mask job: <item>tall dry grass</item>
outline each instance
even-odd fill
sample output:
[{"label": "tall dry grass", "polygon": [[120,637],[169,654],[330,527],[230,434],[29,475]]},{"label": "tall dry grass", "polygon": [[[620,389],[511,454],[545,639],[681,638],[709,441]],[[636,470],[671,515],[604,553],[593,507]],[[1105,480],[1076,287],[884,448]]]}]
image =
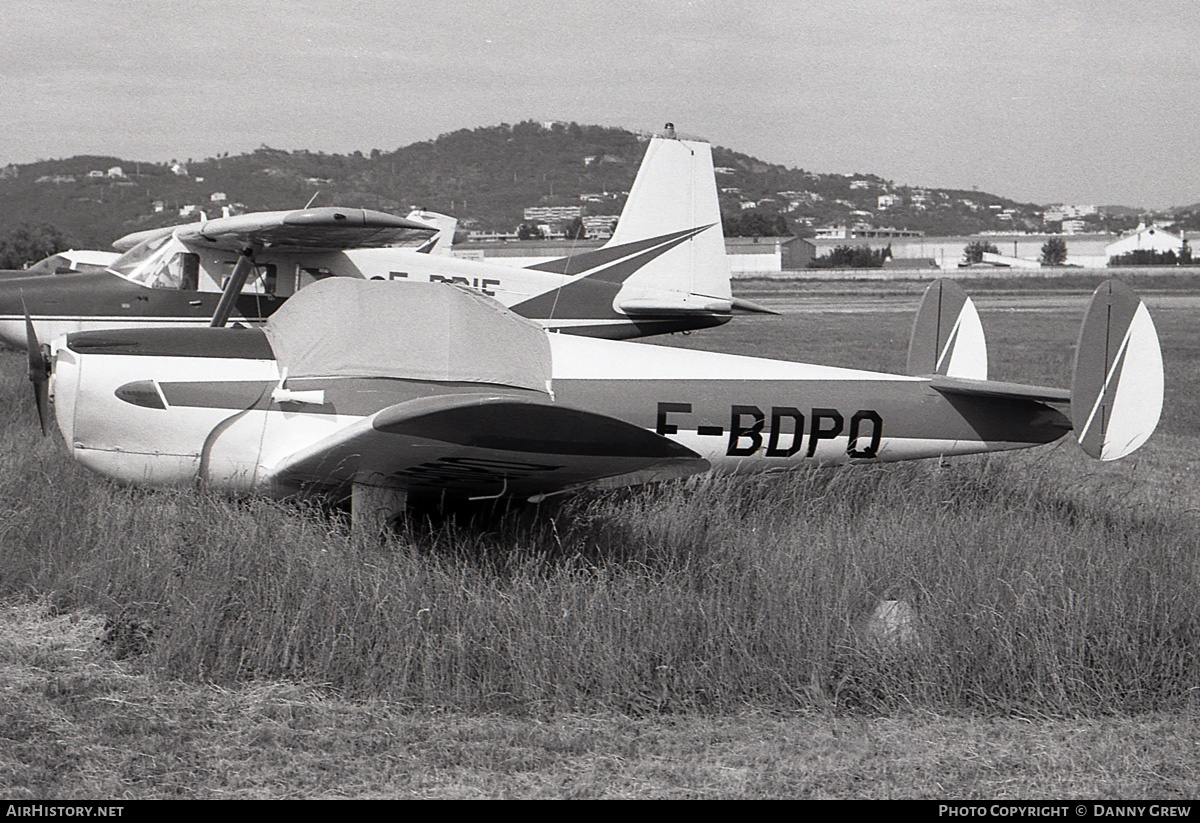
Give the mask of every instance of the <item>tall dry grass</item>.
[{"label": "tall dry grass", "polygon": [[[1155,497],[1155,490],[1190,482],[1196,440],[1164,419],[1166,432],[1147,445],[1144,462],[1100,472],[1069,444],[996,457],[751,477],[709,477],[492,513],[414,519],[383,546],[351,538],[345,517],[310,504],[229,499],[198,489],[148,491],[118,488],[75,467],[55,439],[39,440],[19,356],[8,355],[0,370],[0,596],[49,598],[61,609],[87,609],[105,615],[113,651],[162,676],[227,684],[280,677],[417,706],[532,713],[603,710],[642,713],[809,708],[888,712],[914,707],[944,712],[1099,714],[1190,708],[1200,676],[1200,574],[1195,506]],[[889,637],[870,618],[882,601],[902,601],[913,608],[913,620]],[[1153,472],[1172,466],[1171,484]]]},{"label": "tall dry grass", "polygon": [[[634,713],[818,706],[879,711],[921,706],[942,711],[1097,713],[1176,708],[1191,704],[1200,648],[1195,524],[1121,509],[1119,501],[1072,496],[1051,471],[993,461],[967,461],[942,470],[924,464],[758,478],[714,477],[567,501],[551,512],[512,511],[477,523],[419,521],[381,546],[351,538],[344,519],[314,508],[255,499],[238,502],[193,489],[145,492],[117,488],[64,467],[59,493],[29,500],[29,489],[2,488],[12,512],[5,521],[0,592],[48,595],[63,609],[89,608],[107,615],[114,650],[170,677],[229,682],[296,677],[353,695],[376,696],[414,705],[527,712],[614,710]],[[916,609],[911,631],[890,639],[871,630],[870,614],[883,600],[903,600]]]}]

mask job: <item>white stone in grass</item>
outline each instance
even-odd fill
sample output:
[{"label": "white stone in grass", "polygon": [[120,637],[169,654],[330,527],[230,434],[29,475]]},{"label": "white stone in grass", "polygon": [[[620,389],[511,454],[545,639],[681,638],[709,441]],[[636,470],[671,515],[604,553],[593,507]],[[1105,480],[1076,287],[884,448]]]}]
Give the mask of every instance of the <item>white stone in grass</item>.
[{"label": "white stone in grass", "polygon": [[920,644],[920,632],[918,618],[915,608],[905,600],[882,600],[867,620],[864,628],[866,636],[882,645],[890,647],[910,647]]}]

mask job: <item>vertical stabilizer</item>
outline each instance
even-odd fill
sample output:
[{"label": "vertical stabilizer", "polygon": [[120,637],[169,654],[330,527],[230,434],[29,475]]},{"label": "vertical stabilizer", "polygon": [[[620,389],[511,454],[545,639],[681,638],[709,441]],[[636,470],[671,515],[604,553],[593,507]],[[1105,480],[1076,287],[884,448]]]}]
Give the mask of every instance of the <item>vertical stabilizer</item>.
[{"label": "vertical stabilizer", "polygon": [[977,311],[971,299],[957,283],[943,279],[934,282],[926,289],[913,327],[908,354],[907,370],[910,375],[939,375],[983,380],[987,379],[987,351],[985,337]]},{"label": "vertical stabilizer", "polygon": [[603,249],[614,250],[626,245],[631,249],[649,249],[648,241],[658,239],[662,250],[642,265],[626,280],[618,302],[632,301],[669,292],[698,295],[727,301],[731,299],[730,270],[726,253],[710,145],[702,142],[655,137],[649,141],[646,153],[612,237]]},{"label": "vertical stabilizer", "polygon": [[1101,460],[1114,460],[1129,454],[1143,444],[1155,430],[1162,411],[1164,384],[1163,362],[1156,329],[1144,302],[1120,280],[1110,279],[1101,284],[1092,296],[1079,337],[1071,393],[1070,417],[1077,437],[1086,454]]},{"label": "vertical stabilizer", "polygon": [[454,236],[457,229],[458,218],[438,213],[420,209],[416,209],[407,214],[407,219],[419,222],[424,222],[437,229],[437,233],[415,250],[419,252],[438,255],[451,255]]}]

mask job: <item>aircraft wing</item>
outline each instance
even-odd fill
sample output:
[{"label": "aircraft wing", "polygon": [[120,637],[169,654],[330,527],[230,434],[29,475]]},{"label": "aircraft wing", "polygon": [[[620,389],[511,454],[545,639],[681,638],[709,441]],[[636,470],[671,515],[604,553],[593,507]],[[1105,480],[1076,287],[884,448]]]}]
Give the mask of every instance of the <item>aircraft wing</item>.
[{"label": "aircraft wing", "polygon": [[267,471],[266,480],[281,489],[300,490],[313,487],[344,488],[356,483],[415,491],[443,492],[459,496],[484,497],[511,494],[536,500],[548,494],[594,485],[608,486],[685,476],[707,470],[711,465],[695,452],[653,432],[607,416],[554,404],[543,398],[524,395],[470,393],[422,398],[394,405],[288,457]]},{"label": "aircraft wing", "polygon": [[119,238],[112,243],[112,247],[119,252],[124,253],[144,241],[173,233],[179,227],[173,225],[133,232]]},{"label": "aircraft wing", "polygon": [[325,252],[353,248],[390,246],[429,238],[437,232],[437,227],[428,222],[405,218],[373,210],[323,207],[288,211],[256,212],[189,223],[182,226],[151,230],[124,237],[113,243],[118,249],[149,237],[172,231],[181,241],[236,252],[250,246],[300,252]]},{"label": "aircraft wing", "polygon": [[248,246],[268,247],[300,252],[316,252],[365,247],[380,247],[429,236],[437,230],[428,224],[373,210],[324,207],[291,211],[261,212],[218,218],[186,225],[176,230],[176,236],[185,242],[200,243],[237,252]]}]

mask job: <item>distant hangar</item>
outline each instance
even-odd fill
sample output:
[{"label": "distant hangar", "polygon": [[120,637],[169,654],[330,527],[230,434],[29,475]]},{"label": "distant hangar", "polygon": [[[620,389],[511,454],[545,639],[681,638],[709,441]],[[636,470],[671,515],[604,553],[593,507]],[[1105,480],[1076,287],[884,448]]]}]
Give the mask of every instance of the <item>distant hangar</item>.
[{"label": "distant hangar", "polygon": [[[1185,240],[1183,236],[1155,226],[1140,226],[1137,230],[1116,239],[1113,234],[998,234],[928,237],[916,232],[877,230],[868,235],[845,237],[729,237],[724,241],[734,277],[769,276],[773,273],[806,269],[811,260],[828,254],[838,246],[868,246],[874,249],[891,248],[894,266],[898,268],[929,268],[956,269],[962,260],[964,247],[973,242],[989,242],[999,250],[999,255],[989,255],[989,262],[998,266],[1021,267],[1036,263],[1040,258],[1042,247],[1050,238],[1066,240],[1068,251],[1068,264],[1087,268],[1104,268],[1111,257],[1139,249],[1179,252]],[[454,249],[455,256],[521,266],[528,266],[598,248],[603,240],[551,240],[543,241],[459,243]]]}]

